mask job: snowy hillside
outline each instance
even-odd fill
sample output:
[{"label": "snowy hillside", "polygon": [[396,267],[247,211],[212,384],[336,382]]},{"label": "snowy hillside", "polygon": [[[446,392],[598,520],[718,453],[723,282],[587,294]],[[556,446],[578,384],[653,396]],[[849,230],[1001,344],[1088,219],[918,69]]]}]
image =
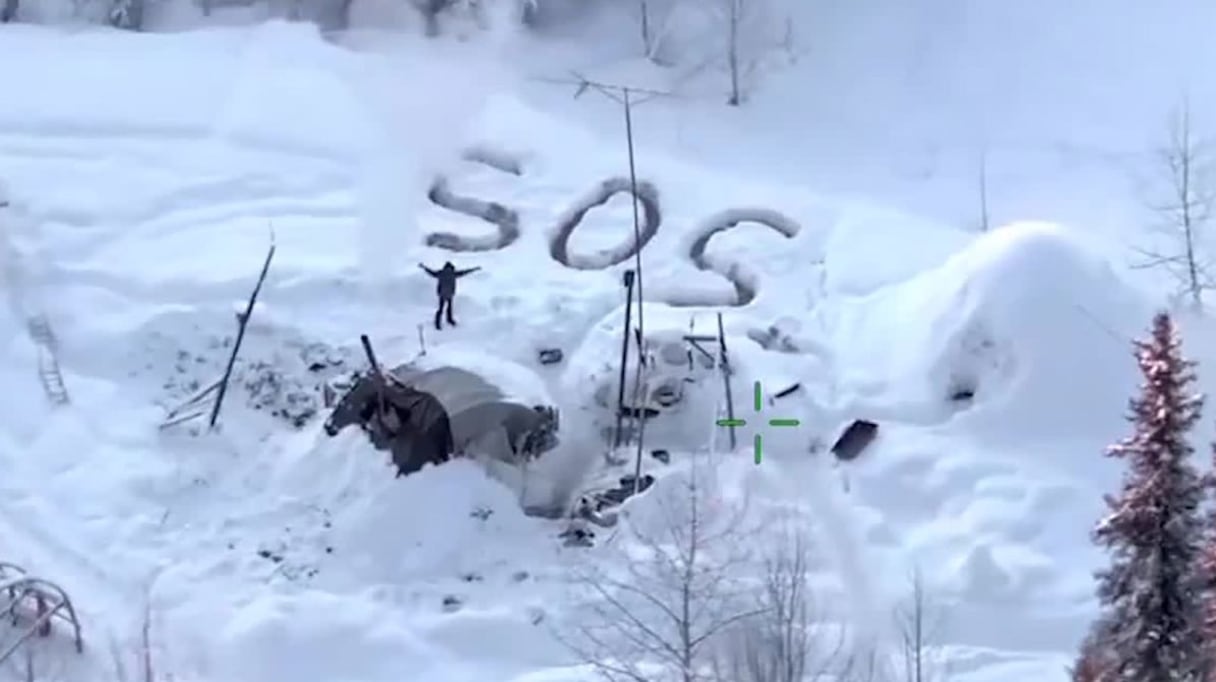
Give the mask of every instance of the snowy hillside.
[{"label": "snowy hillside", "polygon": [[[1062,680],[1093,615],[1094,551],[1087,536],[1119,471],[1100,452],[1125,433],[1124,408],[1138,381],[1129,348],[1165,297],[1158,273],[1128,269],[1127,235],[1145,240],[1127,177],[1078,158],[1138,155],[1155,143],[1175,91],[1207,94],[1180,70],[1146,96],[1143,110],[1091,118],[1117,98],[1118,82],[1101,83],[1084,108],[1054,60],[1071,53],[1078,77],[1116,70],[1071,40],[1091,29],[1106,49],[1145,21],[1144,44],[1158,45],[1185,23],[1171,9],[1056,13],[1032,61],[1008,57],[1026,16],[923,1],[923,17],[846,10],[846,2],[824,3],[834,27],[855,27],[857,43],[810,28],[810,53],[759,85],[747,107],[730,109],[702,94],[637,108],[640,239],[634,236],[619,107],[607,99],[568,101],[572,88],[530,79],[570,68],[667,87],[672,74],[622,58],[624,40],[584,46],[590,27],[533,38],[506,31],[462,43],[358,29],[336,42],[308,25],[281,22],[147,34],[15,24],[0,26],[0,60],[17,64],[0,107],[0,256],[8,305],[0,309],[0,374],[7,392],[0,428],[0,557],[64,587],[80,616],[85,650],[76,654],[61,623],[0,666],[0,678],[77,682],[149,679],[207,682],[551,682],[594,678],[570,641],[608,601],[578,576],[625,573],[642,564],[683,481],[699,480],[708,519],[734,518],[746,530],[710,552],[748,552],[731,580],[755,581],[785,529],[810,532],[816,619],[872,643],[884,667],[896,660],[914,572],[941,621],[930,643],[941,670],[964,682]],[[522,473],[456,460],[401,478],[357,430],[325,436],[325,385],[365,366],[358,335],[367,333],[384,365],[425,357],[473,368],[512,388],[523,400],[561,408],[561,445]],[[616,398],[626,295],[620,281],[642,250],[645,338],[654,356],[649,387],[668,386],[682,398],[648,427],[642,470],[659,482],[622,506],[622,522],[583,547],[562,539],[568,522],[526,515],[524,507],[569,505],[584,489],[632,471],[603,464]],[[218,378],[226,365],[240,314],[273,239],[275,256],[251,319],[216,432],[202,418],[161,429],[167,411]],[[729,452],[721,374],[693,356],[682,335],[716,335],[722,313],[739,446]],[[459,282],[454,327],[433,328],[435,284],[416,264],[482,268]],[[854,418],[879,423],[879,437],[856,461],[839,462],[825,449]],[[993,230],[976,230],[973,156],[984,148],[990,163]],[[881,41],[897,18],[959,37],[893,47]],[[62,376],[62,405],[47,399],[55,361]],[[965,67],[947,58],[954,49],[991,60]],[[772,417],[799,419],[797,429],[755,428]],[[538,352],[557,348],[563,362],[542,366]],[[943,139],[949,131],[977,131],[983,140]],[[1135,88],[1148,66],[1124,64]],[[753,436],[764,435],[763,461],[752,460]],[[1191,63],[1180,44],[1162,60]],[[908,58],[906,80],[885,64]],[[838,66],[859,63],[855,83]],[[1212,330],[1188,321],[1199,341]]]}]

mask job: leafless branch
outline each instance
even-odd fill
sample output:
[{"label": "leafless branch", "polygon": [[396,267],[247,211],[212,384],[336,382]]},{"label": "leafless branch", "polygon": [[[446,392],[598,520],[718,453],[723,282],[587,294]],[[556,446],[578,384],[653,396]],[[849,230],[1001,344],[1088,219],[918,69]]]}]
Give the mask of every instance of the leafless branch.
[{"label": "leafless branch", "polygon": [[800,682],[805,679],[817,679],[826,675],[837,677],[847,668],[846,641],[843,628],[837,628],[835,640],[830,647],[822,623],[817,623],[807,581],[809,576],[808,544],[803,533],[787,529],[765,562],[762,584],[756,595],[757,608],[751,616],[737,623],[719,647],[713,664],[717,679],[723,682]]},{"label": "leafless branch", "polygon": [[715,0],[718,12],[724,21],[725,39],[725,58],[730,84],[727,105],[740,106],[747,97],[748,83],[759,69],[765,55],[781,49],[793,58],[794,50],[793,46],[794,26],[792,17],[786,16],[779,29],[774,25],[769,27],[766,21],[765,4],[768,0]]},{"label": "leafless branch", "polygon": [[1163,228],[1177,244],[1177,254],[1163,254],[1135,249],[1148,259],[1132,266],[1138,269],[1163,268],[1178,280],[1181,291],[1196,309],[1203,307],[1203,292],[1212,288],[1208,261],[1199,248],[1199,242],[1216,205],[1216,188],[1210,181],[1211,161],[1203,142],[1197,138],[1192,127],[1189,106],[1185,102],[1170,124],[1168,142],[1156,155],[1164,176],[1165,190],[1163,200],[1150,202],[1148,207],[1162,218]]},{"label": "leafless branch", "polygon": [[713,647],[723,633],[760,614],[761,608],[744,601],[740,577],[746,575],[749,555],[742,547],[745,535],[740,524],[746,507],[710,510],[701,474],[694,470],[679,491],[656,492],[656,518],[639,519],[632,532],[633,545],[615,561],[589,568],[576,578],[576,584],[588,598],[574,634],[559,633],[559,638],[604,679],[637,682],[654,679],[657,669],[685,682],[709,682]]},{"label": "leafless branch", "polygon": [[939,649],[944,622],[944,614],[932,601],[926,590],[921,574],[917,571],[911,580],[911,591],[906,604],[896,610],[896,621],[902,641],[905,682],[941,682],[947,678],[948,671]]}]

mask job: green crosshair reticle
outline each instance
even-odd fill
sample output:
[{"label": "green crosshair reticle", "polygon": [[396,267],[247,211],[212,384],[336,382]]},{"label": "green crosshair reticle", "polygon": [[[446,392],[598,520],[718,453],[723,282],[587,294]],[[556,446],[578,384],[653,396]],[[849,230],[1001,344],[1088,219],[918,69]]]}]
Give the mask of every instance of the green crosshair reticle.
[{"label": "green crosshair reticle", "polygon": [[[773,418],[768,420],[768,425],[776,427],[797,427],[800,423],[799,419],[789,418]],[[762,394],[761,381],[754,382],[753,403],[755,412],[759,413],[762,409]],[[762,462],[762,437],[761,433],[756,433],[753,438],[754,460],[757,465]],[[746,426],[748,420],[736,418],[729,419],[720,419],[716,422],[719,426],[732,427]]]}]

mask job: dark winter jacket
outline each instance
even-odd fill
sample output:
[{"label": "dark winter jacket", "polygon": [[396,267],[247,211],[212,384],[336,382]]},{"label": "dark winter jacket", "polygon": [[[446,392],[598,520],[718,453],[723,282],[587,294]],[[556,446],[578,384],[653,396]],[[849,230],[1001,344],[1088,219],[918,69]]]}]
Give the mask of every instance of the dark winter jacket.
[{"label": "dark winter jacket", "polygon": [[479,267],[457,270],[452,263],[448,262],[440,270],[434,270],[423,265],[421,267],[431,276],[437,279],[437,294],[442,299],[450,299],[454,297],[456,288],[456,280],[480,269]]}]

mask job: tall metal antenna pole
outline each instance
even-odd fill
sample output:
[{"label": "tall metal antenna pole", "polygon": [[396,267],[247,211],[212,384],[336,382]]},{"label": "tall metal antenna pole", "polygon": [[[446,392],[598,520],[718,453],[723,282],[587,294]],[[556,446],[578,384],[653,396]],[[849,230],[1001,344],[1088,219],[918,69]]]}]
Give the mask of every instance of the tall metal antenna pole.
[{"label": "tall metal antenna pole", "polygon": [[[633,408],[636,412],[638,421],[637,446],[634,477],[634,493],[639,492],[641,462],[644,449],[645,419],[645,408],[640,404],[643,368],[645,361],[643,344],[644,340],[644,301],[642,255],[642,234],[638,192],[632,113],[632,107],[635,103],[631,95],[642,94],[652,97],[666,96],[671,97],[670,93],[595,82],[574,73],[575,80],[567,81],[548,79],[538,79],[556,83],[567,83],[577,85],[576,98],[592,87],[602,94],[621,103],[624,111],[629,166],[630,192],[633,205],[632,210],[635,246],[634,261],[634,271],[636,275],[637,307],[638,326],[637,331],[638,359],[632,396]],[[623,352],[622,377],[627,353]],[[631,332],[626,321],[626,334]]]},{"label": "tall metal antenna pole", "polygon": [[630,177],[630,188],[634,228],[636,281],[638,312],[638,355],[635,378],[633,403],[638,412],[638,430],[634,477],[634,495],[639,492],[646,420],[646,411],[638,399],[642,390],[642,377],[644,362],[644,311],[642,255],[641,233],[637,186],[630,90],[622,87]]}]

